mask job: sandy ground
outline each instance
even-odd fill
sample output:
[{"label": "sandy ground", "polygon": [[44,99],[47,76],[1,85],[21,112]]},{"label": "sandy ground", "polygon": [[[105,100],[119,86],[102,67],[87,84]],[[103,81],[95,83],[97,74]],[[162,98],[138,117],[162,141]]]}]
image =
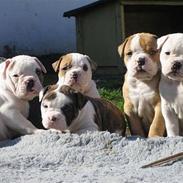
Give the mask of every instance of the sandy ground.
[{"label": "sandy ground", "polygon": [[94,182],[115,183],[136,183],[140,182],[149,183],[166,183],[183,182],[183,160],[172,162],[164,166],[153,168],[142,169],[141,166],[159,158],[183,151],[183,137],[169,138],[162,138],[142,139],[135,137],[123,138],[115,134],[111,134],[107,132],[97,132],[84,134],[80,136],[75,134],[59,134],[54,132],[46,131],[42,133],[34,135],[28,135],[12,140],[4,141],[0,142],[0,182],[15,183],[54,183],[69,182],[67,183],[87,182],[96,183]]}]

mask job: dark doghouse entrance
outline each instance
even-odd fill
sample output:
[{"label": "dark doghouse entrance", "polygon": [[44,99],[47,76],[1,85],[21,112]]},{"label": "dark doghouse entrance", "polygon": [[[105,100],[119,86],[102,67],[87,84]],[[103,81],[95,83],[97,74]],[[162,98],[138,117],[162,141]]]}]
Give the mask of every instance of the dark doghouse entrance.
[{"label": "dark doghouse entrance", "polygon": [[166,34],[179,32],[183,32],[182,14],[183,14],[183,6],[179,6],[161,5],[136,5],[130,6],[132,5],[126,5],[125,7],[124,5],[125,17],[125,35],[128,36],[135,33],[140,32],[148,32],[156,34],[157,36],[161,36]]}]

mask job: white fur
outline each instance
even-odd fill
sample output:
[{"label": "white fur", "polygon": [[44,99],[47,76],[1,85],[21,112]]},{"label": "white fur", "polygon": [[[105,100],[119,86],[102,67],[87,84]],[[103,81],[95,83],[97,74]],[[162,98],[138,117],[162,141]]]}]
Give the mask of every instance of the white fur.
[{"label": "white fur", "polygon": [[[160,83],[160,91],[161,99],[162,113],[165,119],[167,134],[169,137],[174,136],[183,135],[183,65],[180,70],[178,74],[174,76],[171,72],[171,68],[175,61],[178,61],[183,64],[183,34],[181,33],[177,33],[173,34],[167,35],[167,39],[162,47],[160,57],[162,69],[162,75]],[[166,36],[159,38],[158,43],[159,44],[161,44],[162,40]],[[166,55],[165,52],[170,52],[170,55]]]},{"label": "white fur", "polygon": [[[70,101],[70,99],[66,96],[63,94],[59,92],[57,92],[57,97],[54,99],[50,101],[45,99],[42,101],[41,106],[42,123],[45,128],[50,129],[56,129],[62,131],[66,130],[67,128],[66,120],[64,115],[61,110],[61,107],[65,105],[64,104]],[[54,122],[51,119],[54,117],[58,119]],[[47,106],[47,108],[45,107],[43,106]]]},{"label": "white fur", "polygon": [[137,78],[127,77],[127,81],[129,85],[129,95],[130,99],[134,106],[134,112],[138,114],[139,118],[140,116],[144,122],[145,123],[150,122],[147,125],[151,124],[152,120],[153,122],[154,114],[154,107],[152,102],[155,95],[157,91],[156,92],[156,87],[158,80],[158,78],[152,81],[148,81],[146,82],[135,79]]},{"label": "white fur", "polygon": [[[62,107],[69,102],[70,102],[70,100],[67,96],[56,90],[55,91],[57,95],[57,97],[55,99],[49,100],[43,97],[43,99],[41,103],[41,107],[42,121],[44,127],[48,129],[54,129],[62,131],[69,131],[71,132],[80,134],[85,132],[88,131],[93,131],[98,129],[98,127],[94,121],[95,110],[91,102],[89,101],[86,103],[84,107],[80,110],[78,115],[72,122],[70,126],[67,126],[66,119],[64,115],[61,110]],[[52,117],[56,117],[58,119],[55,121],[51,121]]]},{"label": "white fur", "polygon": [[94,108],[91,102],[89,100],[84,107],[79,113],[78,117],[74,120],[68,129],[70,130],[68,131],[71,131],[75,133],[81,134],[88,131],[94,131],[98,130],[98,127],[96,123],[94,122],[94,118],[95,112]]},{"label": "white fur", "polygon": [[[92,79],[92,71],[91,66],[87,58],[89,56],[77,53],[71,53],[72,57],[72,67],[65,72],[67,73],[63,76],[60,76],[59,74],[59,79],[57,83],[58,84],[61,86],[62,85],[68,85],[86,95],[92,97],[100,97],[100,96],[96,87],[96,85],[94,81]],[[78,74],[78,78],[77,83],[72,79],[73,73],[74,72],[76,72]],[[88,67],[88,69],[87,71],[83,71],[83,66],[85,63]]]},{"label": "white fur", "polygon": [[[37,63],[37,58],[23,55],[20,56],[17,56],[7,60],[4,63],[0,64],[0,81],[1,79],[0,86],[0,140],[11,138],[15,135],[36,133],[40,131],[32,125],[32,123],[26,119],[28,116],[29,106],[28,101],[32,99],[37,96],[42,87],[42,86],[34,70],[37,68],[43,69],[41,67],[45,69],[43,65],[40,66],[38,62]],[[27,92],[26,88],[26,84],[30,78],[35,81],[35,85],[33,91]],[[14,77],[13,74],[18,74],[18,77]]]}]

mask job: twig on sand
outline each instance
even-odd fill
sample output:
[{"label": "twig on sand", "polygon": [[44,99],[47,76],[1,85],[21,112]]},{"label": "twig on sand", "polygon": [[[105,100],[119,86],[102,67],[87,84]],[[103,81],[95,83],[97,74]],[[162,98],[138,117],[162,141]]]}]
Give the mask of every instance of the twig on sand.
[{"label": "twig on sand", "polygon": [[167,163],[171,161],[177,161],[181,159],[183,159],[183,152],[181,152],[167,157],[165,158],[160,159],[156,161],[150,163],[141,167],[141,168],[145,168],[152,167],[160,166]]}]

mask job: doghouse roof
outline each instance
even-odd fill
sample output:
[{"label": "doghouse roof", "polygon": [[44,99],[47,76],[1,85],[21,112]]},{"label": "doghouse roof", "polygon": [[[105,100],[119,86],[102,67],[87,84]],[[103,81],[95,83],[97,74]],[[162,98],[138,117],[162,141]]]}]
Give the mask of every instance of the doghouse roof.
[{"label": "doghouse roof", "polygon": [[[66,17],[76,16],[83,13],[87,12],[87,11],[92,9],[93,8],[99,7],[105,4],[110,3],[117,1],[118,0],[101,0],[94,2],[90,4],[83,6],[82,7],[71,10],[64,13],[63,16]],[[142,1],[136,0],[125,0],[121,1],[123,0],[120,1],[124,4],[126,4],[133,5],[131,4],[137,5],[137,4],[139,5],[144,4],[149,5],[147,4],[160,5],[183,5],[183,1],[181,0],[163,0],[165,1],[159,0],[140,0]]]},{"label": "doghouse roof", "polygon": [[101,0],[96,2],[80,7],[81,8],[77,8],[66,12],[62,15],[65,17],[68,17],[75,16],[79,14],[83,13],[90,9],[98,7],[104,4],[109,3],[116,1],[117,0]]}]

